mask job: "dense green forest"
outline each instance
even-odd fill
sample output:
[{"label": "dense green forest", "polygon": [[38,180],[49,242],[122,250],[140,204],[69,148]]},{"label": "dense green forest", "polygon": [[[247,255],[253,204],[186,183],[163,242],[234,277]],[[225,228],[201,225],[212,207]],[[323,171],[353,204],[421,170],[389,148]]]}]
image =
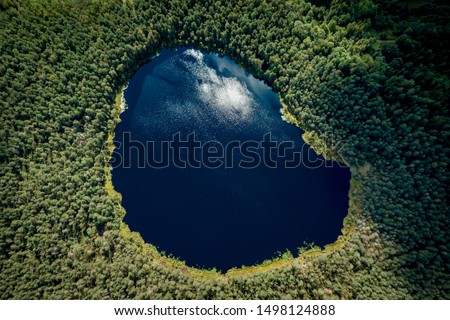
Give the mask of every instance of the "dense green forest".
[{"label": "dense green forest", "polygon": [[[220,0],[149,0],[0,0],[0,101],[1,105],[0,178],[0,298],[5,299],[288,299],[359,299],[450,298],[448,181],[449,137],[449,71],[450,7],[446,1],[334,0],[330,1]],[[302,250],[298,257],[281,260],[265,266],[231,271],[224,275],[211,271],[196,270],[163,256],[124,225],[120,195],[113,191],[110,180],[111,135],[118,120],[117,96],[135,70],[161,49],[185,45],[228,55],[253,74],[269,83],[287,106],[287,112],[305,132],[306,141],[320,153],[331,131],[335,140],[347,140],[345,152],[338,159],[348,163],[352,171],[349,211],[340,237],[336,243],[323,249]],[[328,151],[326,157],[339,157]]]}]

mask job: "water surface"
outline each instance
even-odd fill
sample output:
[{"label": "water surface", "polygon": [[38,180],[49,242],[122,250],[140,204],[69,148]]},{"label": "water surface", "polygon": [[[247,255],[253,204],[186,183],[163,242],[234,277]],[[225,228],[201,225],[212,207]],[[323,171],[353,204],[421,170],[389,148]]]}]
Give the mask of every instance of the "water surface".
[{"label": "water surface", "polygon": [[[276,252],[284,252],[287,248],[297,255],[297,249],[305,242],[323,245],[334,242],[340,233],[348,209],[349,169],[340,167],[311,169],[304,166],[286,169],[283,161],[274,156],[278,168],[271,168],[263,163],[252,169],[236,167],[241,161],[250,159],[232,150],[234,157],[228,163],[232,168],[221,167],[217,168],[179,168],[172,164],[165,168],[140,168],[135,142],[126,143],[126,152],[118,147],[113,158],[114,166],[122,159],[122,165],[113,168],[113,187],[123,195],[122,204],[127,213],[124,220],[132,230],[140,232],[145,241],[185,261],[189,266],[215,267],[224,271],[234,266],[251,265],[273,257]],[[225,145],[231,141],[262,141],[267,132],[275,142],[295,141],[294,149],[285,149],[287,156],[299,151],[307,152],[313,160],[321,159],[301,140],[301,130],[281,120],[279,99],[264,83],[248,74],[230,59],[192,49],[181,48],[176,50],[165,50],[150,62],[141,67],[133,77],[124,93],[128,108],[121,116],[122,121],[115,130],[116,146],[123,142],[124,133],[130,133],[130,139],[136,141],[155,141],[153,154],[157,160],[162,150],[159,141],[170,141],[177,132],[184,141],[191,132],[200,142],[215,141]],[[264,151],[253,149],[262,157]],[[181,156],[188,157],[187,152],[182,151]]]}]

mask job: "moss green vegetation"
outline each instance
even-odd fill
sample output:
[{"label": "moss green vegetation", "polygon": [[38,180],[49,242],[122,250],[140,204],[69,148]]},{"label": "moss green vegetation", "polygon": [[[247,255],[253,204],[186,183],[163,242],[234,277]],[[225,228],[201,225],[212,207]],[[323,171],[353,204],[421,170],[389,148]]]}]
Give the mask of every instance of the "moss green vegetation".
[{"label": "moss green vegetation", "polygon": [[[406,1],[317,1],[318,6],[303,0],[282,1],[224,0],[207,1],[185,0],[155,1],[131,0],[63,0],[1,0],[0,5],[0,93],[1,97],[0,186],[0,295],[1,299],[58,298],[170,299],[321,298],[450,298],[449,264],[448,156],[449,124],[449,6],[443,1],[415,1],[413,6]],[[178,261],[163,256],[124,225],[120,196],[111,188],[108,160],[111,149],[110,138],[117,120],[116,96],[135,70],[160,49],[183,45],[191,45],[230,56],[255,75],[266,80],[279,94],[296,123],[308,132],[310,142],[318,146],[331,131],[335,140],[347,140],[344,159],[352,168],[350,206],[341,238],[324,249],[302,250],[298,257],[286,257],[259,266],[229,271],[226,275],[186,267]]]}]

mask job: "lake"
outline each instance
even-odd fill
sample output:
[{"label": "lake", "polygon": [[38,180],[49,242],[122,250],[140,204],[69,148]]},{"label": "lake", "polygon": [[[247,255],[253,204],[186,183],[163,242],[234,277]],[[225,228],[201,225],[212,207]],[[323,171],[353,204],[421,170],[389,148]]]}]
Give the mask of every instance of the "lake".
[{"label": "lake", "polygon": [[165,50],[137,70],[123,94],[128,108],[121,114],[121,121],[115,129],[115,149],[111,163],[113,167],[112,176],[115,189],[122,194],[122,204],[126,211],[124,222],[128,224],[131,230],[139,232],[145,241],[193,266],[219,269],[225,272],[228,268],[255,264],[274,257],[277,253],[289,250],[296,255],[298,250],[305,242],[323,246],[334,242],[340,234],[348,208],[348,196],[350,181],[350,170],[334,162],[326,162],[304,143],[301,137],[303,132],[298,128],[282,120],[280,112],[281,104],[277,96],[267,85],[247,73],[230,59],[190,48],[179,48],[175,50]]}]

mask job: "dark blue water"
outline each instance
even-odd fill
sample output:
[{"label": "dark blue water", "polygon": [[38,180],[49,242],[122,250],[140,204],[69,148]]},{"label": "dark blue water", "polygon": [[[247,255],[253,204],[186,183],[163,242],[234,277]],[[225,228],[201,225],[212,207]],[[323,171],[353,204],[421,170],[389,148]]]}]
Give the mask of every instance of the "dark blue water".
[{"label": "dark blue water", "polygon": [[[124,220],[132,230],[140,232],[145,241],[185,261],[189,266],[215,267],[224,271],[234,266],[251,265],[273,257],[278,252],[292,251],[295,255],[304,242],[322,245],[334,242],[340,233],[347,210],[350,173],[348,168],[341,168],[335,162],[333,168],[308,168],[323,160],[305,145],[301,137],[302,131],[281,120],[279,99],[264,83],[252,77],[229,59],[191,49],[166,50],[138,70],[131,80],[124,94],[129,108],[121,115],[121,122],[115,130],[116,149],[113,158],[113,185],[123,196],[122,204],[127,213]],[[178,133],[181,140],[187,140],[190,133],[199,142],[189,143],[175,155],[173,149],[165,148],[161,141],[173,141],[173,136]],[[310,156],[310,161],[295,168],[285,168],[295,152]],[[192,161],[181,168],[188,160],[206,159],[205,152],[195,146],[208,142],[207,146],[217,153],[196,167],[199,163]],[[269,145],[294,140],[293,148],[269,149]],[[155,164],[168,149],[168,167],[158,168]],[[241,149],[225,147],[231,141],[241,145]],[[258,143],[268,138],[268,132],[272,142]],[[150,143],[144,148],[137,141]]]}]

